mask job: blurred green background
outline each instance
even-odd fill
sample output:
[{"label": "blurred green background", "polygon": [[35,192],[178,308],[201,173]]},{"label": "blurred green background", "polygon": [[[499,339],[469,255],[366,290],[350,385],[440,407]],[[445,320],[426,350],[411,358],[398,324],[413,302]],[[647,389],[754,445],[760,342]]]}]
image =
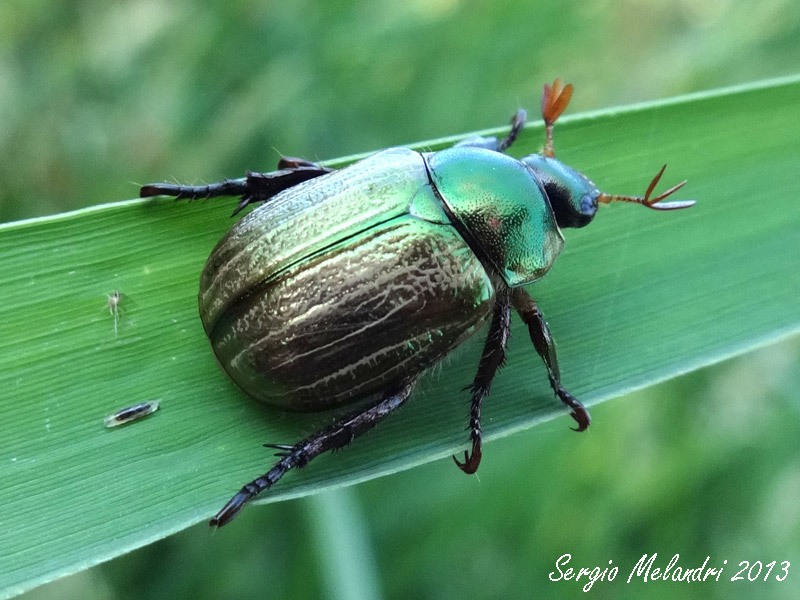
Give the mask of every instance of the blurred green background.
[{"label": "blurred green background", "polygon": [[[293,2],[4,0],[0,14],[0,221],[10,221],[134,197],[139,183],[166,179],[195,184],[272,168],[280,153],[323,159],[500,125],[521,105],[536,115],[542,83],[559,76],[577,86],[570,112],[641,101],[796,73],[800,64],[800,5],[794,0],[739,2],[728,0],[538,2],[433,0]],[[213,535],[202,525],[93,569],[34,590],[26,598],[390,598],[577,597],[579,584],[547,580],[559,555],[571,553],[573,567],[619,566],[616,582],[596,584],[590,593],[599,598],[797,598],[797,573],[783,583],[729,582],[739,561],[800,561],[800,343],[792,339],[593,409],[593,427],[583,436],[569,434],[564,417],[487,446],[479,478],[464,477],[448,460],[317,497],[248,509],[233,525]],[[662,567],[677,552],[683,566],[728,564],[719,584],[623,583],[639,556],[655,552]],[[590,165],[574,165],[599,179]]]}]

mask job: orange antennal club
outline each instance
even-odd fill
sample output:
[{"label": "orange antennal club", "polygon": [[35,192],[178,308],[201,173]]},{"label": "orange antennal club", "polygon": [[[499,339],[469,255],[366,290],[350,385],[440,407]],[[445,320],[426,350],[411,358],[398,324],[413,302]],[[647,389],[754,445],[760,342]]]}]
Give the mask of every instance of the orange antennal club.
[{"label": "orange antennal club", "polygon": [[546,125],[546,142],[543,154],[548,157],[553,158],[555,155],[553,144],[553,126],[557,119],[563,112],[569,103],[573,90],[572,84],[568,84],[564,87],[561,78],[556,78],[552,85],[545,83],[542,96],[542,115]]},{"label": "orange antennal club", "polygon": [[643,197],[639,196],[614,195],[602,193],[598,198],[598,202],[607,203],[614,201],[620,201],[640,204],[655,210],[674,210],[688,208],[695,204],[695,200],[666,202],[667,203],[660,202],[684,186],[687,181],[685,180],[677,184],[652,199],[650,196],[660,179],[666,168],[666,163],[650,183]]}]

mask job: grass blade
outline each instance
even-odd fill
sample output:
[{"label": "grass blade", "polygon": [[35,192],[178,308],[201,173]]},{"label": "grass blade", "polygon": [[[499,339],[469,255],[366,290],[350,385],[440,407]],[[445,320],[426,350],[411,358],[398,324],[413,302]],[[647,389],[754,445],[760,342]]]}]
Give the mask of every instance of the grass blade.
[{"label": "grass blade", "polygon": [[[290,415],[267,409],[243,397],[216,367],[196,313],[197,281],[207,254],[230,224],[230,201],[180,202],[139,199],[0,227],[3,279],[0,387],[3,391],[0,436],[0,596],[8,596],[113,557],[210,517],[241,484],[268,468],[271,457],[263,442],[289,443],[330,420],[330,415]],[[547,316],[558,343],[564,384],[589,405],[689,371],[799,331],[800,260],[796,168],[800,161],[800,78],[565,118],[555,129],[557,156],[592,177],[602,189],[616,193],[640,193],[664,160],[670,164],[665,177],[690,180],[681,194],[699,201],[690,211],[662,214],[631,206],[605,206],[589,229],[566,232],[567,248],[550,275],[530,289]],[[482,340],[475,338],[423,380],[408,407],[345,452],[319,458],[308,470],[290,475],[262,500],[275,501],[387,474],[448,455],[466,444],[467,397],[459,390],[472,379]],[[508,365],[498,377],[485,408],[486,435],[490,440],[564,413],[553,398],[538,360],[516,320]],[[113,430],[103,428],[102,418],[121,407],[160,398],[161,410],[139,423]],[[532,125],[521,136],[513,150],[516,156],[538,151],[543,139],[541,123]],[[116,333],[106,296],[116,289],[123,293]],[[436,149],[451,139],[421,145]]]}]

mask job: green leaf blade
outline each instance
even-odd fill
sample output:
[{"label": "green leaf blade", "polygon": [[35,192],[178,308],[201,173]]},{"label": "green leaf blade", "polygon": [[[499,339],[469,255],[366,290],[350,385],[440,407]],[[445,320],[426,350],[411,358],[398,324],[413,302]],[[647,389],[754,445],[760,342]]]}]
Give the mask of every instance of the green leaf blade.
[{"label": "green leaf blade", "polygon": [[[265,471],[273,459],[261,443],[290,443],[331,420],[332,414],[294,415],[268,409],[242,396],[216,367],[196,311],[197,280],[208,253],[230,224],[230,202],[129,201],[0,227],[4,290],[0,306],[3,406],[0,440],[0,595],[13,595],[38,584],[100,562],[210,517],[242,484]],[[662,186],[689,179],[679,196],[699,201],[691,210],[663,214],[631,206],[604,206],[590,228],[566,232],[566,249],[549,275],[531,288],[557,338],[564,385],[589,405],[729,357],[800,330],[800,260],[796,166],[800,163],[800,82],[797,78],[735,90],[568,118],[555,127],[557,156],[592,178],[608,192],[641,193],[664,160],[669,163]],[[467,397],[459,390],[473,378],[482,341],[479,334],[422,380],[410,404],[346,451],[318,459],[303,472],[291,473],[262,499],[274,501],[382,475],[445,456],[466,443]],[[509,365],[499,374],[485,407],[485,430],[489,440],[565,413],[549,391],[544,372],[519,322],[514,322]],[[120,407],[159,397],[162,409],[141,422],[111,431],[103,427],[102,418]],[[537,151],[543,138],[540,124],[525,130],[513,150],[517,156]],[[124,294],[116,337],[105,297],[115,288]]]}]

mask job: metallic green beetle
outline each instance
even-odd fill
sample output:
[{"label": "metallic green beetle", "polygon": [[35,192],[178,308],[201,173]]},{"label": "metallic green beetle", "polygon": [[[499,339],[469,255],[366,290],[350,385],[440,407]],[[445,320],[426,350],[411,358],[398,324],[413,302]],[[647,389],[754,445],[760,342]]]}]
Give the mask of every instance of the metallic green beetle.
[{"label": "metallic green beetle", "polygon": [[210,522],[220,527],[235,517],[249,499],[276,483],[287,470],[304,466],[323,451],[343,447],[407,400],[416,378],[489,321],[489,332],[471,389],[470,425],[472,448],[457,465],[467,473],[475,473],[482,457],[480,407],[495,374],[505,361],[511,306],[520,314],[548,371],[550,384],[583,431],[590,423],[588,412],[561,384],[555,345],[542,314],[524,287],[546,274],[563,247],[562,227],[581,227],[592,221],[600,203],[615,200],[635,202],[666,211],[693,205],[690,201],[657,204],[684,184],[649,198],[662,173],[656,175],[644,197],[603,195],[587,178],[554,158],[552,126],[568,103],[573,88],[558,81],[544,88],[542,111],[547,128],[544,152],[517,160],[502,153],[514,142],[527,117],[522,109],[514,116],[510,133],[503,139],[475,137],[440,152],[422,153],[405,148],[391,148],[337,171],[300,159],[282,158],[278,171],[205,186],[150,185],[142,187],[141,196],[170,195],[178,197],[243,196],[235,213],[251,203],[266,202],[242,218],[215,247],[202,273],[199,297],[200,316],[220,365],[243,391],[262,402],[292,410],[317,411],[360,401],[361,408],[294,445],[271,445],[281,458],[269,472],[244,486]]}]

